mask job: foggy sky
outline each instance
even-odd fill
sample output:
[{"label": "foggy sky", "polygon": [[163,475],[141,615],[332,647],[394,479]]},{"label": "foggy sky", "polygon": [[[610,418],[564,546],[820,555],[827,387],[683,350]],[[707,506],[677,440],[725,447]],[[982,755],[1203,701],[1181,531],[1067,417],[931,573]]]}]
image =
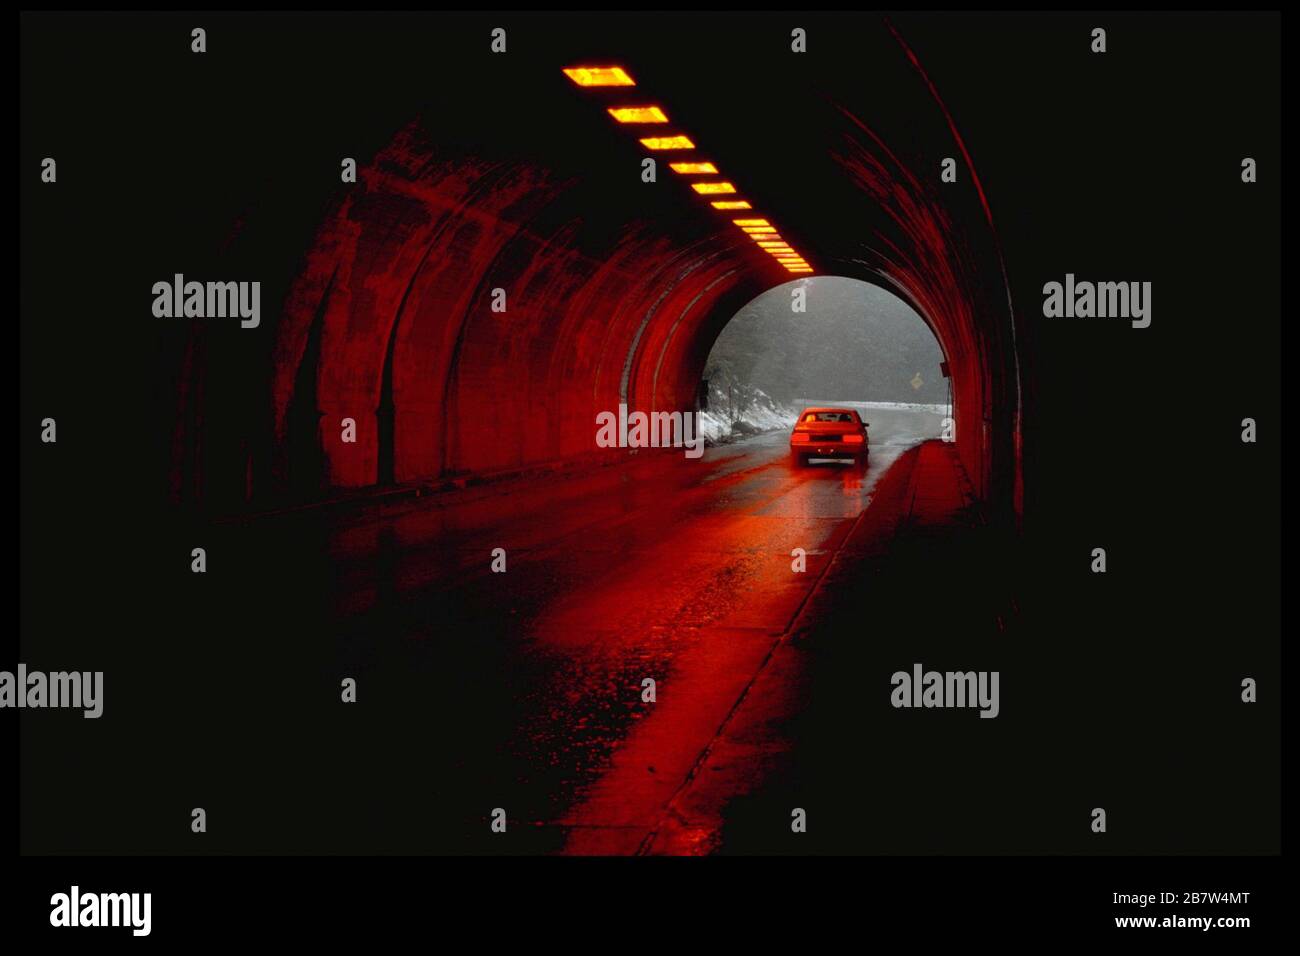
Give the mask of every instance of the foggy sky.
[{"label": "foggy sky", "polygon": [[[770,289],[747,305],[729,322],[711,351],[706,367],[705,378],[733,380],[758,387],[782,403],[802,399],[944,403],[947,399],[947,384],[940,372],[942,354],[932,333],[918,314],[898,297],[879,287],[858,280],[839,277],[811,277]],[[791,288],[806,286],[806,313],[792,311]]]}]

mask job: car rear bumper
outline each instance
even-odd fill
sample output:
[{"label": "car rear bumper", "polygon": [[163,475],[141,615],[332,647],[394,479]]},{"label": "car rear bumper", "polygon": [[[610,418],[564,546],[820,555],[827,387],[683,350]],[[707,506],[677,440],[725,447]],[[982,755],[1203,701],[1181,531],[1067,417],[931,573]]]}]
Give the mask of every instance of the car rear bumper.
[{"label": "car rear bumper", "polygon": [[840,442],[825,443],[803,442],[790,442],[790,449],[792,454],[802,454],[812,457],[826,457],[835,458],[854,457],[866,454],[868,447],[866,443],[855,443],[851,444]]}]

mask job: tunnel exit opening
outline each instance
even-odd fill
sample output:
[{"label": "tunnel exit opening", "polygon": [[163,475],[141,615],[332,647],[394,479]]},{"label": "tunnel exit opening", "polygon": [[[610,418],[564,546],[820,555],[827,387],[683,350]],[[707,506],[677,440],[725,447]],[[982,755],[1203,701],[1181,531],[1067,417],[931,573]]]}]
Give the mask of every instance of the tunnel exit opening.
[{"label": "tunnel exit opening", "polygon": [[930,327],[913,306],[880,285],[840,275],[802,278],[773,287],[744,305],[723,327],[706,359],[700,389],[700,404],[706,433],[712,442],[723,442],[762,432],[790,428],[803,408],[844,405],[858,410],[863,420],[886,419],[889,425],[879,433],[895,440],[953,439],[952,391],[947,357]]}]

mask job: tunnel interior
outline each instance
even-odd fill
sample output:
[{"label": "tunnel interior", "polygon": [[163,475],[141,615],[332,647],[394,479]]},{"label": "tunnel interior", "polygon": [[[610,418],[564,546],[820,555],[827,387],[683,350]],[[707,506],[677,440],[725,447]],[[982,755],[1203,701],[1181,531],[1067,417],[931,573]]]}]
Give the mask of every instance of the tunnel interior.
[{"label": "tunnel interior", "polygon": [[[178,383],[171,398],[168,485],[173,502],[223,514],[304,502],[343,491],[502,474],[605,455],[593,442],[595,416],[620,404],[647,411],[693,409],[709,351],[728,319],[756,296],[791,279],[789,272],[667,164],[676,159],[712,162],[742,197],[822,274],[861,279],[893,291],[925,319],[950,365],[957,452],[978,496],[993,510],[1014,515],[1020,500],[1020,376],[1013,316],[992,213],[958,131],[918,56],[887,20],[877,20],[837,56],[784,58],[756,80],[715,56],[717,37],[686,35],[672,58],[637,37],[572,30],[542,50],[520,38],[507,57],[479,55],[422,63],[418,89],[404,72],[368,80],[390,92],[379,110],[340,110],[317,135],[357,162],[356,183],[328,175],[267,178],[231,223],[213,223],[227,237],[206,259],[216,271],[244,270],[263,276],[267,313],[255,348],[198,324],[169,341]],[[670,121],[652,131],[688,135],[695,148],[661,155],[638,142],[648,129],[612,121],[610,106],[658,104]],[[636,81],[632,88],[580,88],[562,72],[563,67],[618,63]],[[957,183],[939,180],[945,157],[956,162]],[[239,373],[238,397],[227,393],[232,365]],[[645,159],[656,159],[654,182],[644,181]]]},{"label": "tunnel interior", "polygon": [[[642,839],[615,814],[567,815],[582,791],[663,802],[645,819],[675,821],[671,800],[685,781],[731,780],[722,845],[735,852],[1276,853],[1278,499],[1279,327],[1276,61],[1267,24],[1112,15],[1112,54],[1087,49],[1093,15],[532,14],[206,14],[25,18],[22,52],[20,645],[11,659],[42,670],[106,674],[105,718],[28,711],[21,719],[23,851],[37,854],[550,853],[571,835]],[[606,113],[618,91],[577,88],[564,66],[619,63],[669,119],[821,276],[868,282],[907,301],[951,365],[956,444],[880,442],[865,469],[834,461],[796,468],[782,432],[686,455],[596,448],[594,411],[692,407],[710,350],[746,303],[786,289],[793,276],[664,163],[647,183],[637,134]],[[1040,310],[1042,284],[1066,274],[1155,284],[1153,326],[1052,320]],[[889,675],[919,666],[1003,673],[1000,717],[893,708]],[[261,323],[151,313],[151,286],[179,274],[192,281],[261,282]],[[1259,787],[1206,767],[1207,745],[1259,770]],[[1158,748],[1118,745],[1174,717],[1187,732]],[[952,464],[958,455],[982,503],[1012,520],[986,523]],[[731,714],[752,705],[729,747],[710,743]],[[790,807],[814,808],[809,834],[789,833]],[[509,807],[511,837],[490,832],[485,814]],[[207,54],[188,50],[196,15],[210,33]],[[1113,812],[1110,836],[1088,828],[1095,805]],[[193,806],[208,808],[211,833],[190,831]],[[808,27],[808,54],[789,50],[794,25]],[[1259,159],[1259,182],[1240,179],[1241,156]],[[1261,697],[1245,707],[1238,680],[1250,675]],[[641,697],[644,678],[660,679],[660,705]],[[58,182],[41,181],[45,156],[58,158]],[[508,30],[508,52],[491,51],[496,26]],[[787,744],[791,767],[764,765]],[[1218,279],[1197,268],[1216,249]],[[755,769],[743,787],[724,767]],[[1193,372],[1207,401],[1189,405]],[[358,706],[339,693],[355,677]]]}]

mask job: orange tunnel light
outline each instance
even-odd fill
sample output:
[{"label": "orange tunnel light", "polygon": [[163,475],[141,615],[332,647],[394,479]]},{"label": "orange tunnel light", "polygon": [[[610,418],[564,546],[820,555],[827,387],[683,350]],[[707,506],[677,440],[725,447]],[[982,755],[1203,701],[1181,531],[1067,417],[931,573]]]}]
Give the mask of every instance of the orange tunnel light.
[{"label": "orange tunnel light", "polygon": [[668,119],[662,110],[657,106],[646,106],[642,107],[627,107],[609,108],[608,111],[615,120],[621,123],[667,123]]},{"label": "orange tunnel light", "polygon": [[749,226],[743,227],[743,231],[751,235],[772,234],[776,233],[775,227],[767,226]]},{"label": "orange tunnel light", "polygon": [[674,171],[680,174],[717,174],[718,170],[712,162],[675,162],[670,164],[670,168]]},{"label": "orange tunnel light", "polygon": [[752,226],[768,226],[771,224],[765,219],[758,218],[760,219],[733,219],[734,224],[741,227]]},{"label": "orange tunnel light", "polygon": [[723,200],[710,203],[715,209],[724,210],[729,210],[748,209],[752,208],[749,202],[741,200]]},{"label": "orange tunnel light", "polygon": [[652,137],[640,139],[641,144],[650,150],[667,150],[694,149],[694,144],[689,138],[683,135],[664,137]]},{"label": "orange tunnel light", "polygon": [[693,183],[692,188],[697,192],[701,194],[714,194],[733,193],[736,191],[734,186],[729,182],[712,182],[708,183]]},{"label": "orange tunnel light", "polygon": [[787,243],[777,240],[769,238],[760,238],[757,243],[761,248],[770,249],[779,249],[783,248],[787,249],[791,248]]},{"label": "orange tunnel light", "polygon": [[562,71],[578,85],[583,87],[602,86],[634,86],[635,82],[623,68],[616,66],[612,67],[578,67],[566,68]]}]

